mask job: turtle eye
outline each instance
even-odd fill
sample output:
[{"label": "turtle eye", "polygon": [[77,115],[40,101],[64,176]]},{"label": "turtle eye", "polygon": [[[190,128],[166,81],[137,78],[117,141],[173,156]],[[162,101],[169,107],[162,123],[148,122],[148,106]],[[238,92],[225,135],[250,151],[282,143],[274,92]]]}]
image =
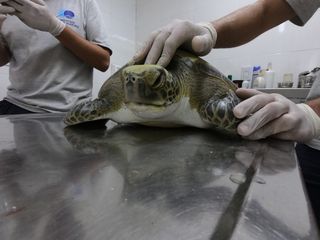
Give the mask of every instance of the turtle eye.
[{"label": "turtle eye", "polygon": [[157,78],[155,82],[154,81],[153,87],[157,88],[157,86],[158,88],[161,83],[161,76],[160,76],[158,77]]},{"label": "turtle eye", "polygon": [[162,84],[163,80],[162,82],[162,74],[160,74],[156,79],[152,85],[153,88],[159,88]]}]

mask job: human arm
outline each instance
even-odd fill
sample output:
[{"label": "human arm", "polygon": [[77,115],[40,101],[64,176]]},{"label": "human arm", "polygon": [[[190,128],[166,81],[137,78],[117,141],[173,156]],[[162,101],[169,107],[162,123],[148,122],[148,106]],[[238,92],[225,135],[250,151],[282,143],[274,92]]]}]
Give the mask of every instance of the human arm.
[{"label": "human arm", "polygon": [[244,44],[248,42],[270,29],[288,20],[293,19],[296,15],[295,13],[288,3],[284,0],[259,0],[236,11],[211,23],[218,33],[217,42],[216,40],[215,48],[220,48],[235,47]]},{"label": "human arm", "polygon": [[56,37],[62,44],[65,47],[71,51],[75,55],[83,61],[89,65],[99,70],[104,72],[108,69],[110,62],[110,53],[107,49],[102,47],[83,38],[75,32],[69,27],[65,27],[61,34]]},{"label": "human arm", "polygon": [[[312,139],[320,136],[320,98],[310,101],[305,104],[296,104],[284,97],[278,94],[266,94],[250,89],[237,89],[237,95],[245,100],[236,106],[234,110],[235,116],[243,120],[238,127],[238,133],[246,138],[254,140],[265,138],[271,136],[276,138],[301,142],[307,142]],[[218,34],[218,38],[215,47],[232,47],[240,45],[253,39],[262,33],[287,20],[297,19],[296,14],[286,1],[282,0],[271,0],[267,1],[259,1],[212,23],[217,30]],[[246,15],[251,17],[244,17]]]},{"label": "human arm", "polygon": [[[5,41],[2,36],[0,31],[0,66],[2,66],[8,63],[10,59],[11,54],[6,45]],[[6,17],[2,14],[0,14],[0,29],[1,31],[2,24]]]},{"label": "human arm", "polygon": [[42,31],[49,32],[59,40],[63,46],[72,52],[76,56],[83,61],[89,65],[102,71],[106,71],[109,65],[111,52],[106,48],[103,47],[84,38],[67,26],[50,12],[47,6],[43,0],[7,0],[7,5],[12,7],[17,10],[12,14],[17,16],[20,20],[30,27]]},{"label": "human arm", "polygon": [[[2,36],[0,31],[0,67],[8,63],[10,59],[10,53]],[[14,12],[14,9],[10,7],[5,5],[7,1],[8,0],[0,0],[0,29],[1,31],[2,24],[6,17],[5,13],[6,14]]]},{"label": "human arm", "polygon": [[3,39],[2,38],[1,33],[0,35],[0,66],[4,66],[5,65],[9,62],[11,54],[10,53]]},{"label": "human arm", "polygon": [[308,104],[315,112],[315,114],[316,112],[319,117],[320,115],[320,97],[313,99],[306,102],[306,104]]},{"label": "human arm", "polygon": [[165,66],[169,63],[175,52],[180,46],[199,55],[204,55],[210,52],[212,48],[234,47],[248,42],[269,29],[280,24],[285,21],[293,18],[297,15],[295,13],[285,0],[259,0],[254,3],[235,11],[228,15],[205,25],[201,24],[196,24],[186,21],[176,20],[169,24],[153,32],[145,43],[141,50],[138,51],[133,60],[139,61],[146,58],[145,63],[156,63]]},{"label": "human arm", "polygon": [[238,133],[245,138],[253,140],[262,139],[270,136],[281,139],[302,142],[307,142],[312,139],[320,136],[320,98],[317,98],[304,104],[296,104],[279,94],[268,94],[260,92],[254,89],[237,89],[237,95],[244,100],[234,108],[234,115],[238,118],[243,120],[238,126]]}]

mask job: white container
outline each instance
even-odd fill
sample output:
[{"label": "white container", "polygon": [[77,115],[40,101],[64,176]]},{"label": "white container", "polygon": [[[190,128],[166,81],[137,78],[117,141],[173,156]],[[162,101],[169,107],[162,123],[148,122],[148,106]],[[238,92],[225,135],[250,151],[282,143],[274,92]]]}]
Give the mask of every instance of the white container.
[{"label": "white container", "polygon": [[253,69],[252,79],[251,86],[253,88],[255,88],[255,85],[258,83],[255,83],[255,79],[260,76],[261,68],[261,66],[257,65],[258,66],[254,66]]},{"label": "white container", "polygon": [[278,87],[281,88],[292,88],[293,86],[293,74],[291,73],[285,73],[283,76],[283,81],[278,83]]},{"label": "white container", "polygon": [[256,88],[266,88],[266,82],[264,77],[260,76],[259,76],[255,78],[253,82],[253,86],[251,87]]},{"label": "white container", "polygon": [[248,88],[252,85],[252,81],[253,67],[251,66],[243,66],[241,69],[241,80],[243,80],[243,82],[247,82],[249,83],[249,87]]},{"label": "white container", "polygon": [[242,87],[243,88],[250,88],[250,81],[249,80],[245,80],[244,82],[243,80]]},{"label": "white container", "polygon": [[266,70],[264,74],[264,76],[266,84],[266,88],[272,88],[274,87],[275,73],[272,69],[272,64],[270,63],[269,62]]}]

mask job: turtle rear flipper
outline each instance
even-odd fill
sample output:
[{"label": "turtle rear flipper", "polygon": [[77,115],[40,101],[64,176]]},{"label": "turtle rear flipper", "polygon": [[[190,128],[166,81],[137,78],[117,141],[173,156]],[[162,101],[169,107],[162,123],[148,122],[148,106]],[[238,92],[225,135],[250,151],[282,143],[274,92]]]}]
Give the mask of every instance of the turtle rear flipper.
[{"label": "turtle rear flipper", "polygon": [[207,101],[202,107],[200,113],[202,115],[203,119],[211,123],[216,127],[220,129],[226,130],[230,132],[236,132],[236,128],[240,120],[235,117],[233,113],[233,108],[241,101],[232,90],[229,90],[227,94],[224,98],[220,99],[212,98]]}]

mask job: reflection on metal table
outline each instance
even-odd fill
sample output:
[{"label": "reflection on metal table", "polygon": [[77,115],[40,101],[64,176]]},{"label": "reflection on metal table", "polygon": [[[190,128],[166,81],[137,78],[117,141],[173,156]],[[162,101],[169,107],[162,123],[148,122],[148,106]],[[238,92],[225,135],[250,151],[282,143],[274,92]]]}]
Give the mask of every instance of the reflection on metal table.
[{"label": "reflection on metal table", "polygon": [[284,239],[318,239],[318,232],[305,193],[292,142],[269,140],[255,142],[220,136],[211,131],[192,128],[163,129],[147,127],[111,125],[107,128],[93,129],[66,128],[62,121],[62,116],[49,114],[41,115],[33,115],[7,116],[0,119],[0,240],[22,240],[64,239],[91,240],[124,240],[181,239],[185,240],[216,239],[220,240],[233,239],[259,240]]}]

